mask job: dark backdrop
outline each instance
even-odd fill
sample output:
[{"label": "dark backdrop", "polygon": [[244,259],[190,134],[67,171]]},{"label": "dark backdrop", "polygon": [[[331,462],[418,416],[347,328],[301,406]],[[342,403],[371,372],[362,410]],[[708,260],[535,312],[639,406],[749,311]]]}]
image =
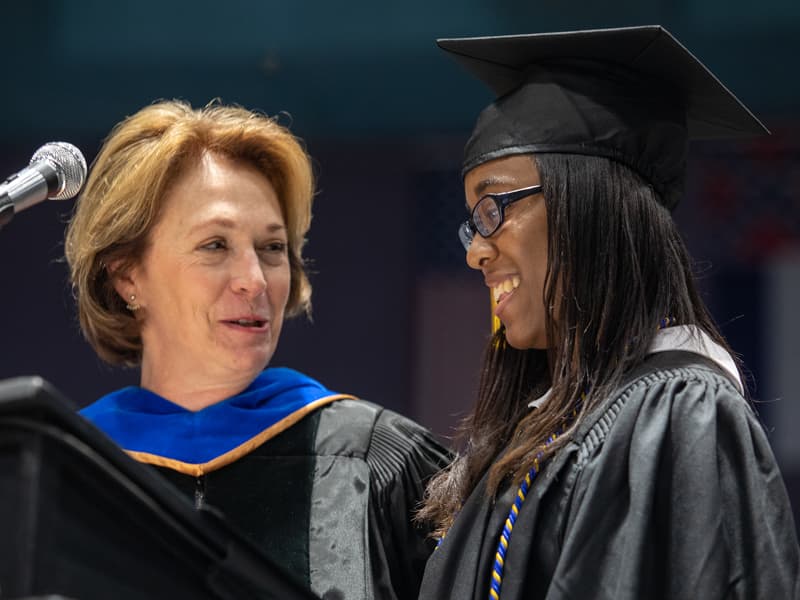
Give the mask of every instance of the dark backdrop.
[{"label": "dark backdrop", "polygon": [[[572,0],[544,3],[517,0],[296,2],[261,1],[123,2],[32,0],[4,3],[3,92],[0,96],[0,177],[21,169],[39,145],[59,138],[78,145],[90,161],[114,123],[156,99],[178,97],[200,106],[215,97],[274,114],[282,111],[315,157],[320,186],[308,249],[313,262],[314,322],[295,321],[286,326],[274,363],[291,365],[323,380],[331,388],[358,394],[412,415],[446,436],[472,399],[477,360],[489,328],[487,293],[479,277],[468,272],[454,232],[464,206],[458,175],[460,151],[476,113],[491,96],[435,48],[435,37],[661,23],[674,33],[765,121],[775,134],[770,138],[733,145],[695,145],[687,197],[675,215],[697,260],[697,271],[715,317],[752,372],[752,387],[797,506],[800,502],[800,438],[794,435],[800,416],[793,374],[800,360],[800,251],[799,171],[800,83],[794,64],[800,54],[800,5],[794,0],[767,0],[753,4],[718,0],[619,0],[609,3]],[[0,378],[35,373],[48,378],[81,406],[113,388],[138,381],[138,373],[102,366],[79,336],[62,257],[62,235],[71,202],[47,202],[17,216],[0,235],[0,330],[2,334]]]}]

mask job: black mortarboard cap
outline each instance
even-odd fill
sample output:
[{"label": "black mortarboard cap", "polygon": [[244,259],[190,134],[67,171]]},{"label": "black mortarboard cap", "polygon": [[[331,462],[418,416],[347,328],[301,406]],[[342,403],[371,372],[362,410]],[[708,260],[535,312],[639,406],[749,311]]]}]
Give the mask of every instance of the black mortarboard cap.
[{"label": "black mortarboard cap", "polygon": [[568,153],[611,157],[635,169],[653,185],[666,207],[673,209],[683,192],[688,140],[739,137],[770,132],[702,63],[661,26],[636,27],[522,35],[437,40],[438,45],[490,87],[499,98],[482,111],[466,147],[463,173],[486,161],[510,155],[528,153]]}]

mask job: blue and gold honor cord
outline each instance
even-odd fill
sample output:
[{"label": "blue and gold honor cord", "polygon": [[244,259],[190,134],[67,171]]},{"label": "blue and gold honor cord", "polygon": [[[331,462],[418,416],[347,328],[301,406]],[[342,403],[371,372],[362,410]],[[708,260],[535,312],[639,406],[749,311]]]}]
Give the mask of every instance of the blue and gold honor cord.
[{"label": "blue and gold honor cord", "polygon": [[[503,574],[505,558],[513,528],[521,507],[525,500],[531,485],[540,470],[539,460],[544,452],[540,451],[534,461],[534,465],[526,475],[518,490],[501,533],[491,575],[489,595],[490,600],[499,600]],[[554,442],[560,434],[560,430],[548,438],[545,443],[545,447]]]},{"label": "blue and gold honor cord", "polygon": [[[557,439],[564,430],[560,429],[546,440],[544,447],[537,455],[534,460],[534,464],[520,485],[500,536],[491,575],[489,595],[489,600],[499,600],[504,568],[504,563],[511,535],[520,510],[527,496],[529,490],[540,469],[539,461],[543,454],[543,450]],[[675,325],[677,321],[674,317],[669,316],[661,319],[658,326],[659,330]],[[572,420],[577,417],[578,408],[572,412]],[[588,392],[581,395],[581,402],[585,401]]]}]

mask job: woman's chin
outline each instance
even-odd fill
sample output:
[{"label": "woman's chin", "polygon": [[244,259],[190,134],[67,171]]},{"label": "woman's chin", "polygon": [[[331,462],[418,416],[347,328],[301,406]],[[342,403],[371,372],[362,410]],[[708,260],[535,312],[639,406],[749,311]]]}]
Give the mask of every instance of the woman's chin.
[{"label": "woman's chin", "polygon": [[232,363],[233,369],[244,374],[252,374],[254,377],[266,368],[272,357],[273,352],[262,352],[252,351],[237,355]]},{"label": "woman's chin", "polygon": [[539,349],[547,349],[546,336],[542,331],[541,335],[537,332],[531,331],[522,332],[507,326],[505,330],[505,337],[508,344],[513,348],[518,350]]}]

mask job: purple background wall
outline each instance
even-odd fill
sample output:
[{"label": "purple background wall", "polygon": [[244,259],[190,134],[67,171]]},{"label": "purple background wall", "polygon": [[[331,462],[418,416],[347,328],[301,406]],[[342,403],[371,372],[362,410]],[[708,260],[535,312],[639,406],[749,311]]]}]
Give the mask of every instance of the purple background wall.
[{"label": "purple background wall", "polygon": [[[55,138],[78,144],[90,161],[113,123],[157,98],[181,97],[200,105],[215,97],[272,113],[290,111],[293,130],[304,137],[316,161],[320,187],[307,253],[314,261],[314,322],[294,321],[286,327],[274,362],[305,370],[334,389],[353,392],[411,415],[446,436],[470,404],[476,381],[476,366],[489,326],[487,293],[479,277],[467,269],[454,231],[464,212],[458,173],[460,152],[475,114],[490,96],[435,49],[434,37],[664,23],[764,120],[774,133],[771,138],[731,145],[695,145],[687,198],[674,214],[697,261],[697,270],[715,318],[753,373],[754,391],[796,505],[800,507],[800,401],[793,378],[800,361],[800,168],[800,81],[792,70],[800,51],[800,4],[787,0],[766,0],[756,12],[719,0],[677,2],[620,0],[611,5],[579,0],[543,4],[510,0],[451,4],[412,0],[393,5],[356,0],[343,8],[337,3],[226,2],[224,8],[210,1],[113,3],[35,0],[4,5],[6,49],[0,57],[4,83],[0,101],[0,177],[21,169],[38,146]],[[67,283],[61,241],[71,203],[47,202],[17,216],[0,234],[0,378],[39,373],[80,405],[111,389],[137,381],[138,374],[101,365],[80,336]]]}]

